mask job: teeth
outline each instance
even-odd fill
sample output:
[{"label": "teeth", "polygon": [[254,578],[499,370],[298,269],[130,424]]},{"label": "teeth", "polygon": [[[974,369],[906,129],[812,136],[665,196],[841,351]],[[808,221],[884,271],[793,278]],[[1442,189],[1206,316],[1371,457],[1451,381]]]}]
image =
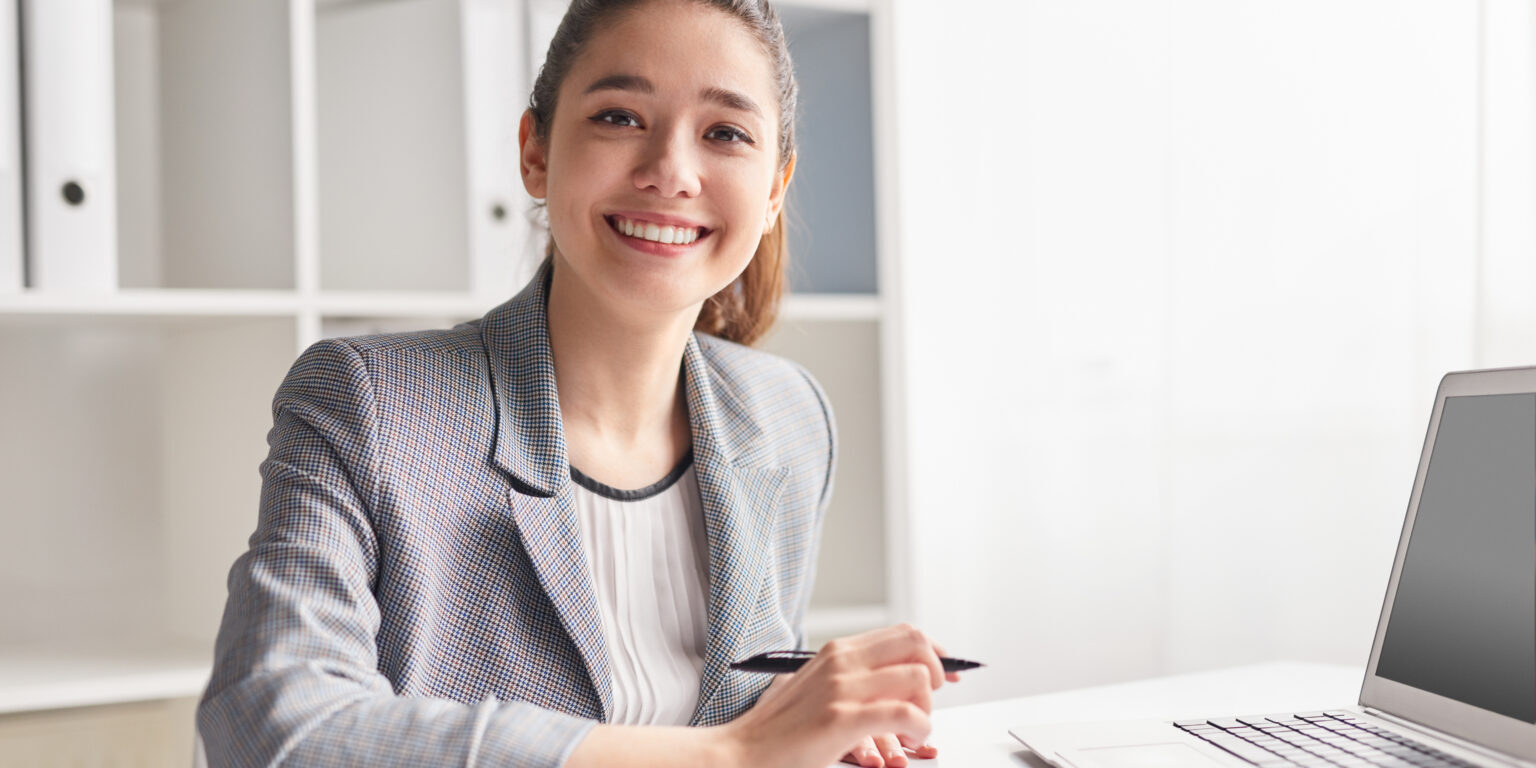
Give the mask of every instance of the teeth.
[{"label": "teeth", "polygon": [[666,244],[690,244],[698,240],[701,231],[696,228],[677,227],[615,217],[615,228],[627,236],[640,238],[650,241]]}]

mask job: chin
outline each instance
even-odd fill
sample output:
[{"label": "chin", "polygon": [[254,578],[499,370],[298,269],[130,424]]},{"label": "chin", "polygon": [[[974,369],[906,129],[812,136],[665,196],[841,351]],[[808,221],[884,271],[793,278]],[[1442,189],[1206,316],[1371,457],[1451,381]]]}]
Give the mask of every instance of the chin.
[{"label": "chin", "polygon": [[610,282],[605,292],[618,304],[632,311],[647,314],[675,314],[685,312],[697,313],[700,305],[715,292],[694,286],[679,286],[674,281],[663,278],[651,280],[642,279],[628,280],[622,279]]}]

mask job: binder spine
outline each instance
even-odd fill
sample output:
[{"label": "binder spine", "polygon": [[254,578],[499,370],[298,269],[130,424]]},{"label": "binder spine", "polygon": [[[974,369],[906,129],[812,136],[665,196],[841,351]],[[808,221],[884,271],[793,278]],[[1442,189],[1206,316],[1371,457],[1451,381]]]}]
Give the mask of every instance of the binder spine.
[{"label": "binder spine", "polygon": [[0,295],[20,293],[25,283],[21,142],[20,41],[18,0],[0,0]]},{"label": "binder spine", "polygon": [[117,282],[117,195],[115,173],[115,125],[113,95],[113,29],[111,0],[20,0],[25,164],[27,272],[30,286],[40,291],[94,292],[115,290]]}]

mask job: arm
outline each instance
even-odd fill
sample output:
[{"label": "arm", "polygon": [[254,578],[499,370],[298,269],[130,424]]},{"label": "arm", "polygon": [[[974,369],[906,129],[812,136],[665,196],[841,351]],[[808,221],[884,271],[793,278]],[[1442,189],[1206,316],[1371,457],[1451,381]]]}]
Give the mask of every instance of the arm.
[{"label": "arm", "polygon": [[379,557],[367,511],[379,490],[380,449],[370,430],[376,422],[368,374],[358,354],[345,342],[318,343],[301,357],[276,395],[269,457],[262,465],[263,483],[259,521],[248,551],[237,560],[229,574],[229,597],[215,652],[213,676],[197,712],[210,765],[469,765],[558,766],[592,726],[593,722],[525,704],[485,700],[471,705],[439,699],[397,697],[389,680],[378,671],[377,638],[381,616],[372,591]]},{"label": "arm", "polygon": [[914,744],[928,737],[932,690],[943,684],[944,674],[930,641],[918,630],[904,624],[830,642],[796,674],[779,675],[753,708],[732,722],[708,728],[676,728],[601,726],[593,728],[571,756],[568,768],[621,765],[643,768],[669,766],[751,765],[766,768],[800,768],[830,764],[864,733],[879,732],[898,734]]},{"label": "arm", "polygon": [[631,768],[709,768],[746,764],[734,758],[733,744],[723,726],[701,728],[644,726],[597,725],[591,729],[570,756],[565,768],[602,768],[621,765]]}]

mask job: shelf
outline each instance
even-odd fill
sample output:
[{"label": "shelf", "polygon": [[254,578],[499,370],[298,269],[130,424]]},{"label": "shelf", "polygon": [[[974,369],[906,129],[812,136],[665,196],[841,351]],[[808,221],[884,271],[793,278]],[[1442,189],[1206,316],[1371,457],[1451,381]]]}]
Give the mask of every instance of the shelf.
[{"label": "shelf", "polygon": [[870,13],[872,0],[780,0],[775,3],[776,8],[792,11],[800,9],[830,11],[845,13]]},{"label": "shelf", "polygon": [[321,314],[354,317],[435,317],[442,316],[470,318],[483,316],[499,300],[478,298],[459,292],[423,293],[397,292],[352,292],[328,292],[320,294],[314,305]]},{"label": "shelf", "polygon": [[391,0],[314,0],[314,6],[317,13],[324,13],[344,9],[355,6],[363,7],[384,5]]},{"label": "shelf", "polygon": [[120,652],[66,652],[28,648],[0,648],[0,679],[6,682],[0,689],[0,714],[191,697],[200,695],[209,678],[211,663],[204,655],[160,653],[134,655]]},{"label": "shelf", "polygon": [[786,296],[782,308],[783,318],[793,320],[878,320],[881,314],[881,304],[878,296],[866,294],[835,294],[793,293]]},{"label": "shelf", "polygon": [[[504,298],[486,298],[459,291],[427,292],[387,291],[328,291],[307,299],[292,291],[253,291],[185,289],[126,289],[106,295],[29,293],[0,296],[0,314],[113,316],[126,315],[159,316],[281,316],[311,309],[325,315],[384,317],[444,316],[479,317]],[[783,318],[791,320],[878,320],[882,312],[879,296],[863,294],[789,294],[783,302]]]},{"label": "shelf", "polygon": [[185,289],[126,289],[111,294],[97,295],[30,293],[0,296],[0,315],[197,317],[210,316],[289,316],[300,309],[298,295],[288,291],[240,291]]},{"label": "shelf", "polygon": [[189,317],[280,317],[310,310],[327,315],[402,317],[438,316],[479,317],[489,310],[496,300],[475,297],[463,292],[328,292],[309,299],[290,291],[256,291],[181,289],[127,289],[106,295],[29,293],[0,296],[0,315]]}]

